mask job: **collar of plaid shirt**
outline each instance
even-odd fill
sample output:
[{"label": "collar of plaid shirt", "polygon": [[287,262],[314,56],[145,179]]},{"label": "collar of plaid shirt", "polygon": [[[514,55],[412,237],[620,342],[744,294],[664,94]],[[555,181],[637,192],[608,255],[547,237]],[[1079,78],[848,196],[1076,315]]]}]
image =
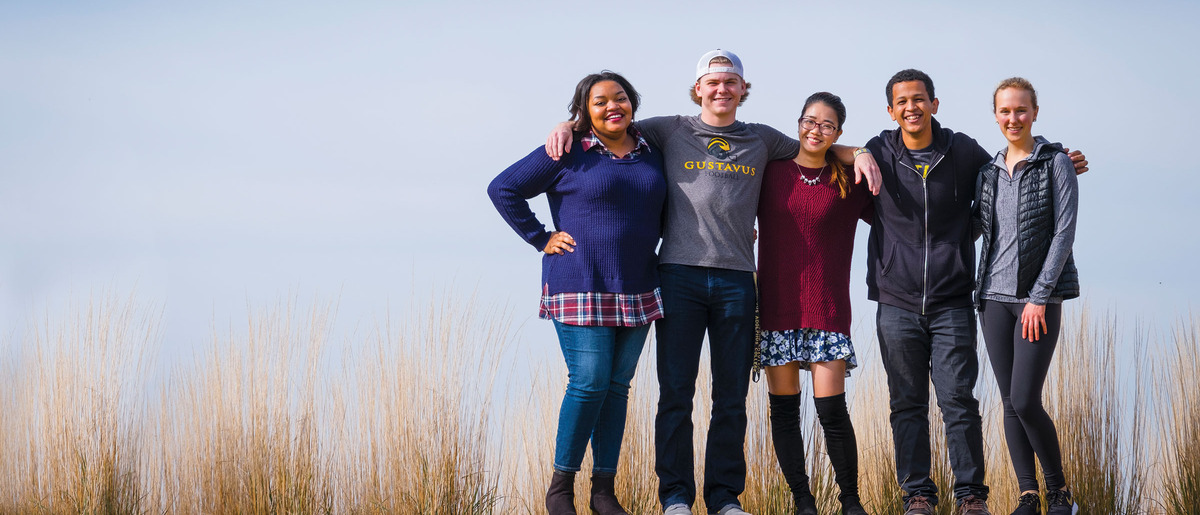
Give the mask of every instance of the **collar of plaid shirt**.
[{"label": "collar of plaid shirt", "polygon": [[628,131],[630,135],[636,138],[637,142],[633,150],[623,158],[616,156],[616,154],[607,149],[602,140],[590,128],[586,135],[581,139],[581,144],[584,151],[588,151],[594,148],[598,152],[602,155],[615,159],[632,159],[638,157],[643,151],[648,153],[650,149],[648,144],[637,129],[632,125],[630,125]]}]

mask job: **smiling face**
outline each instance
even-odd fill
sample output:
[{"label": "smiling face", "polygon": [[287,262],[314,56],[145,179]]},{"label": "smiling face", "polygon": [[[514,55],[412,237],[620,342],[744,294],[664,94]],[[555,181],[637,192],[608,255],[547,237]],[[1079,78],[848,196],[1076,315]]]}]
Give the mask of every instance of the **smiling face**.
[{"label": "smiling face", "polygon": [[700,102],[703,112],[718,118],[733,116],[745,92],[745,83],[739,75],[728,72],[719,72],[703,75],[694,86],[695,95],[700,98]]},{"label": "smiling face", "polygon": [[632,120],[633,108],[629,97],[623,87],[615,81],[607,80],[598,82],[592,86],[588,96],[588,111],[592,129],[599,137],[611,140],[618,140],[623,138]]},{"label": "smiling face", "polygon": [[932,142],[932,134],[930,130],[932,123],[932,116],[937,113],[938,105],[938,100],[930,97],[923,82],[918,80],[895,83],[892,87],[892,103],[888,107],[889,114],[905,134],[906,140],[923,141],[928,140],[923,147]]},{"label": "smiling face", "polygon": [[1034,104],[1032,93],[1028,90],[1010,87],[998,90],[995,95],[995,119],[1008,142],[1017,143],[1032,140],[1032,126],[1037,116],[1038,109]]},{"label": "smiling face", "polygon": [[[801,143],[802,151],[823,159],[825,153],[838,139],[842,133],[838,120],[838,115],[834,108],[823,102],[818,101],[811,104],[804,112],[800,122],[799,139]],[[832,134],[825,134],[824,130],[829,127],[834,127]],[[812,128],[806,129],[806,124]]]}]

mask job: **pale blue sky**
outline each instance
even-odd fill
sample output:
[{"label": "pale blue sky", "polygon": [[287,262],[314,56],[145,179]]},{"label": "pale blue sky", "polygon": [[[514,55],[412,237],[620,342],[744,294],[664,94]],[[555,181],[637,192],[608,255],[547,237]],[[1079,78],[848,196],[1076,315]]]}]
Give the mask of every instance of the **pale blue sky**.
[{"label": "pale blue sky", "polygon": [[[698,112],[687,96],[697,56],[719,46],[741,55],[753,93],[738,118],[768,124],[791,134],[804,97],[820,89],[840,94],[850,110],[842,143],[860,143],[895,124],[886,116],[883,86],[894,71],[914,66],[934,77],[943,125],[968,133],[993,152],[1004,143],[990,114],[990,91],[1002,78],[1020,74],[1038,86],[1041,112],[1034,131],[1086,152],[1094,170],[1082,178],[1079,230],[1075,249],[1085,295],[1093,307],[1166,323],[1185,313],[1200,281],[1192,259],[1200,250],[1185,203],[1200,186],[1192,151],[1200,85],[1195,2],[1034,4],[988,2],[885,3],[573,2],[445,2],[321,4],[303,2],[205,3],[186,6],[131,2],[0,3],[0,337],[12,337],[32,314],[92,291],[137,289],[139,297],[163,307],[167,347],[180,348],[207,341],[212,326],[240,325],[248,307],[263,308],[289,295],[341,299],[339,326],[348,331],[414,299],[449,287],[512,307],[525,338],[553,346],[553,328],[535,319],[540,257],[505,225],[486,198],[485,185],[499,171],[540,144],[553,124],[563,119],[573,86],[586,73],[608,68],[626,75],[644,96],[639,117]],[[856,319],[869,324],[875,308],[865,297],[861,225],[853,278]]]}]

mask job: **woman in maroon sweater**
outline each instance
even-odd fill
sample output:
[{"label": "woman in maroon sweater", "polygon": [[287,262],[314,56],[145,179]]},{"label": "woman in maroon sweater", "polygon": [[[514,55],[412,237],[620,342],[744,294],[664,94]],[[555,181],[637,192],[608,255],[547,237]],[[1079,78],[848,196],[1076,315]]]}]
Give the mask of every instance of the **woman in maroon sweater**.
[{"label": "woman in maroon sweater", "polygon": [[843,514],[865,514],[857,494],[857,444],[845,401],[845,378],[857,364],[849,336],[851,319],[849,292],[850,264],[857,221],[872,219],[873,202],[865,183],[857,185],[828,150],[841,134],[847,110],[839,97],[822,91],[807,98],[799,124],[800,151],[795,159],[770,162],[764,176],[758,214],[760,232],[758,274],[760,293],[761,349],[770,395],[772,438],[781,469],[792,491],[798,514],[817,514],[805,467],[804,445],[800,425],[800,369],[811,371],[815,404],[839,487]]}]

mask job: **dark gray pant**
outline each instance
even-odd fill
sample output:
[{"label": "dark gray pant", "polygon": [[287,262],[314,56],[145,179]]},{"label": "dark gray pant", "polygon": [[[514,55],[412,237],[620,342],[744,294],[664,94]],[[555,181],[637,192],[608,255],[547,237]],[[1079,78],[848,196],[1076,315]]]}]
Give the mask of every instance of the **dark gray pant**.
[{"label": "dark gray pant", "polygon": [[1054,423],[1042,404],[1043,388],[1056,347],[1061,320],[1061,304],[1047,304],[1045,315],[1049,332],[1033,343],[1021,338],[1022,326],[1020,318],[1025,304],[983,300],[980,309],[980,322],[991,362],[997,381],[1004,409],[1004,425],[1006,442],[1021,491],[1038,491],[1034,455],[1042,463],[1047,491],[1062,489],[1065,485],[1060,447]]},{"label": "dark gray pant", "polygon": [[986,499],[989,490],[984,483],[985,468],[982,438],[982,424],[978,403],[972,392],[978,376],[975,312],[972,307],[956,308],[923,316],[891,305],[878,304],[877,327],[882,358],[888,377],[893,438],[898,481],[906,500],[919,494],[937,503],[937,488],[930,477],[931,457],[929,426],[929,383],[932,376],[937,402],[943,417],[950,464],[955,478],[954,493],[959,500],[971,494]]}]

